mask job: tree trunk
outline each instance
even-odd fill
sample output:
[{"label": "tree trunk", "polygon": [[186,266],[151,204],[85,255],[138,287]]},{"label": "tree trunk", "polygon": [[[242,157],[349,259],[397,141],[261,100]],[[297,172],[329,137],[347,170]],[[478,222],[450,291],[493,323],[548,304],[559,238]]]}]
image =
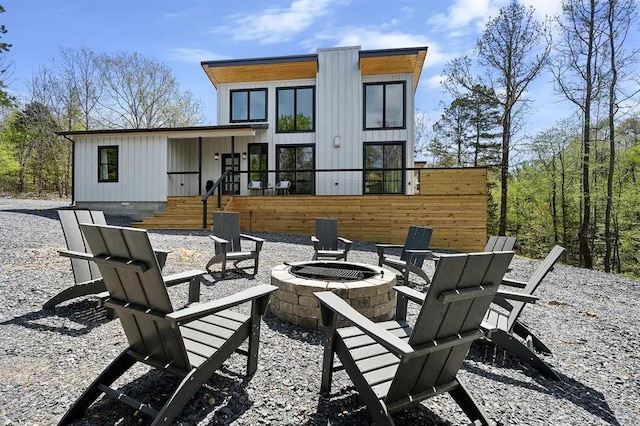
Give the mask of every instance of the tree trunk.
[{"label": "tree trunk", "polygon": [[501,195],[500,206],[499,229],[499,235],[506,235],[507,227],[507,207],[509,160],[510,131],[511,127],[511,109],[506,107],[503,122],[502,149],[501,172]]}]

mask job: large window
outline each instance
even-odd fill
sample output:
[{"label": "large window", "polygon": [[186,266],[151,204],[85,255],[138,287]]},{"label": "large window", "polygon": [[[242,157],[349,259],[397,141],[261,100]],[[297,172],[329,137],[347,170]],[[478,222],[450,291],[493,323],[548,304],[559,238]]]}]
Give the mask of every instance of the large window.
[{"label": "large window", "polygon": [[267,89],[249,89],[247,90],[233,90],[230,92],[231,102],[231,113],[230,122],[267,121]]},{"label": "large window", "polygon": [[404,174],[403,170],[404,158],[404,143],[400,142],[395,142],[391,143],[365,143],[364,148],[364,194],[400,194],[404,193]]},{"label": "large window", "polygon": [[364,85],[364,125],[365,129],[390,129],[405,128],[405,82],[392,82],[390,83],[368,83]]},{"label": "large window", "polygon": [[291,181],[290,194],[314,194],[314,188],[315,176],[313,171],[315,162],[314,155],[314,145],[276,145],[277,159],[277,181]]},{"label": "large window", "polygon": [[118,146],[98,146],[98,182],[118,182]]},{"label": "large window", "polygon": [[267,172],[268,168],[268,157],[267,144],[249,144],[249,181],[261,181],[263,184],[263,188],[266,188],[268,181],[268,176]]},{"label": "large window", "polygon": [[297,87],[293,88],[277,88],[277,111],[277,132],[309,132],[314,131],[315,125],[315,91],[314,87]]}]

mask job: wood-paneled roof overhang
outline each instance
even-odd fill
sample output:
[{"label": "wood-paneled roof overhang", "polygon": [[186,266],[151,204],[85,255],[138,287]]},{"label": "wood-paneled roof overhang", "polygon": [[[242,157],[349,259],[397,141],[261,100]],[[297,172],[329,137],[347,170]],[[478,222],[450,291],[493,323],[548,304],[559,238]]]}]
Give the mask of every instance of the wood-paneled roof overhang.
[{"label": "wood-paneled roof overhang", "polygon": [[[231,60],[207,61],[200,62],[202,67],[214,86],[218,88],[219,84],[240,83],[248,83],[266,81],[275,81],[305,79],[315,79],[318,68],[318,54],[313,54],[301,55]],[[387,49],[360,51],[359,56],[360,67],[362,75],[413,74],[414,78],[414,90],[416,89],[427,53],[427,47],[418,47],[416,48]]]}]

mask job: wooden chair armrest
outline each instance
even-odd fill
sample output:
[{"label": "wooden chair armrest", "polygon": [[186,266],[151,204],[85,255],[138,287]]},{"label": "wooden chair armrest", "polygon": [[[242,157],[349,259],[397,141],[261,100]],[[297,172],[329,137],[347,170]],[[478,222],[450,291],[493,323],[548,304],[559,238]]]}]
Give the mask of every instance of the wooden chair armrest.
[{"label": "wooden chair armrest", "polygon": [[528,283],[523,281],[507,278],[503,278],[501,282],[501,285],[505,285],[507,286],[520,288],[524,288],[526,287]]},{"label": "wooden chair armrest", "polygon": [[528,303],[535,303],[540,299],[536,296],[515,292],[510,291],[502,289],[499,289],[495,297],[496,298],[523,302]]},{"label": "wooden chair armrest", "polygon": [[377,243],[376,242],[376,247],[385,249],[388,248],[400,248],[400,249],[404,247],[403,245],[395,244]]},{"label": "wooden chair armrest", "polygon": [[74,251],[68,250],[59,250],[59,254],[64,257],[66,257],[84,260],[90,261],[94,260],[94,259],[93,255],[85,252]]},{"label": "wooden chair armrest", "polygon": [[432,251],[427,249],[428,250],[418,249],[409,249],[405,250],[405,253],[412,254],[413,256],[420,255],[424,255],[428,259],[435,259],[440,257],[435,255],[434,255]]},{"label": "wooden chair armrest", "polygon": [[178,284],[187,282],[194,278],[199,277],[207,273],[206,271],[200,270],[191,270],[165,276],[163,276],[166,287],[172,286]]},{"label": "wooden chair armrest", "polygon": [[410,301],[415,303],[421,305],[423,304],[426,297],[426,293],[424,293],[406,286],[394,286],[393,288],[399,295],[406,297]]},{"label": "wooden chair armrest", "polygon": [[278,287],[266,284],[262,284],[239,292],[229,296],[205,303],[193,305],[189,307],[176,311],[166,315],[167,319],[172,322],[172,327],[177,327],[181,325],[198,319],[203,317],[229,308],[256,299],[270,295],[274,291],[278,289]]},{"label": "wooden chair armrest", "polygon": [[214,242],[225,246],[230,243],[229,242],[228,240],[227,240],[214,235],[209,235],[210,238],[214,240]]},{"label": "wooden chair armrest", "polygon": [[253,241],[257,243],[257,242],[261,242],[261,243],[265,242],[265,240],[261,238],[246,234],[240,234],[240,236],[241,238]]},{"label": "wooden chair armrest", "polygon": [[350,247],[353,243],[354,242],[350,240],[343,237],[338,237],[338,240],[342,242],[348,247]]},{"label": "wooden chair armrest", "polygon": [[331,291],[313,293],[319,300],[323,308],[333,311],[334,313],[347,319],[363,332],[389,350],[395,354],[403,357],[411,354],[414,350],[410,345],[390,332],[380,327],[376,324],[357,311],[341,298],[332,292]]}]

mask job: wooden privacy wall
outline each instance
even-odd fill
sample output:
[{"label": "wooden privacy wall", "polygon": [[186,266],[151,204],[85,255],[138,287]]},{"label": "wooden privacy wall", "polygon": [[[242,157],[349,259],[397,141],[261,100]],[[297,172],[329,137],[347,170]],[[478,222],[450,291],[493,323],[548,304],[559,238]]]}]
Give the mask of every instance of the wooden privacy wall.
[{"label": "wooden privacy wall", "polygon": [[240,212],[241,226],[244,231],[284,233],[311,236],[315,231],[315,217],[328,217],[338,219],[339,234],[354,241],[404,243],[409,225],[428,226],[434,228],[431,247],[467,252],[483,250],[487,239],[486,168],[469,169],[426,169],[421,172],[420,195],[312,196],[254,196],[234,197],[226,210]]}]

